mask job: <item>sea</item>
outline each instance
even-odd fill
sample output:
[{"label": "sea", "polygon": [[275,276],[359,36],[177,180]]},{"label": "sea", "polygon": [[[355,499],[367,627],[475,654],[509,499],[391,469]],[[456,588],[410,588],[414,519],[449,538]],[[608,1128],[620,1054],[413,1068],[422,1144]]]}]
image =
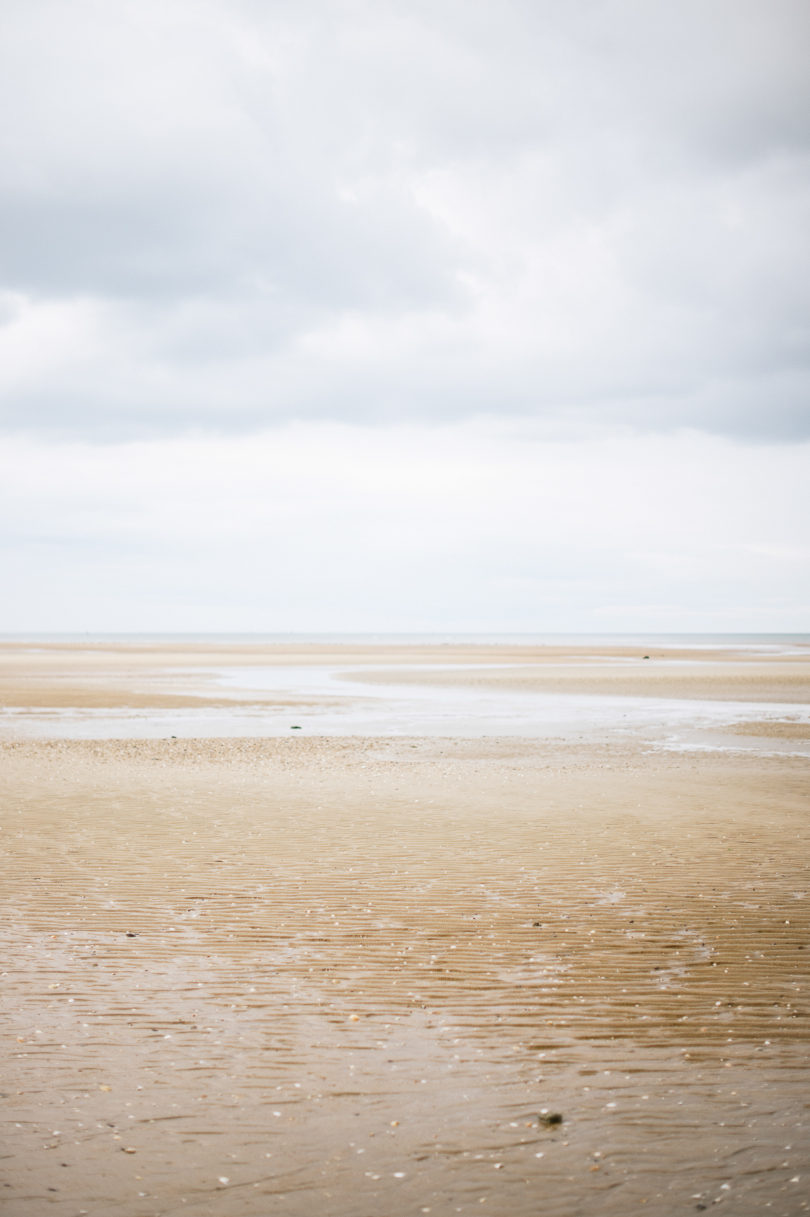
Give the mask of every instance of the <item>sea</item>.
[{"label": "sea", "polygon": [[549,632],[528,633],[520,632],[283,632],[0,632],[0,642],[43,644],[51,643],[102,645],[106,643],[127,645],[171,644],[220,645],[300,645],[481,646],[646,646],[704,649],[722,648],[773,651],[810,647],[810,633],[707,633],[609,632],[603,633]]}]

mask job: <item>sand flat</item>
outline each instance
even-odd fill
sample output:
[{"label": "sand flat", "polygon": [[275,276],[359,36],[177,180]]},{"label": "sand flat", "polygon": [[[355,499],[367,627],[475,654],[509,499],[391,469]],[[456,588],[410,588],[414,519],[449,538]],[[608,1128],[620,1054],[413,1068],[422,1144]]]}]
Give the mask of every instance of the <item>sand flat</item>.
[{"label": "sand flat", "polygon": [[334,666],[370,684],[486,685],[511,689],[682,698],[810,702],[810,647],[791,653],[765,655],[747,649],[647,648],[620,646],[365,645],[287,644],[185,644],[46,643],[34,645],[0,642],[0,706],[120,706],[225,704],[212,679],[223,668]]},{"label": "sand flat", "polygon": [[[807,1052],[810,1035],[810,827],[807,760],[736,752],[668,753],[636,740],[428,739],[318,739],[8,740],[0,746],[4,1048],[3,1083],[9,1124],[2,1183],[3,1213],[260,1215],[461,1213],[690,1212],[724,1202],[735,1213],[805,1213],[810,1155]],[[119,655],[98,664],[102,684],[122,679]]]},{"label": "sand flat", "polygon": [[404,666],[355,673],[358,678],[370,683],[503,688],[519,692],[539,692],[681,699],[807,703],[810,699],[810,654],[765,659],[728,653],[720,658],[692,653],[651,657],[620,652],[618,648],[568,656],[533,658],[520,664],[485,665],[449,665],[434,669]]}]

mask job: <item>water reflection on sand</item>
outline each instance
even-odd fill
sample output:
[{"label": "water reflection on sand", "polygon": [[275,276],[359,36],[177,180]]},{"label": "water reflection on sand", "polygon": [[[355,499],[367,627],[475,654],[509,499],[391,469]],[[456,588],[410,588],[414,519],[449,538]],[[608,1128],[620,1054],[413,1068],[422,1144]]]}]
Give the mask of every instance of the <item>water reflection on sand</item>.
[{"label": "water reflection on sand", "polygon": [[[111,738],[280,737],[296,730],[315,736],[413,736],[471,738],[547,738],[593,740],[632,737],[669,749],[717,749],[801,756],[810,755],[810,739],[734,733],[736,725],[752,722],[810,724],[810,706],[791,702],[773,703],[517,690],[493,685],[428,683],[453,665],[409,665],[407,683],[388,682],[389,668],[370,666],[358,672],[333,663],[214,668],[189,680],[188,672],[182,674],[187,690],[200,697],[200,707],[8,709],[0,714],[0,734],[9,737]],[[497,665],[486,664],[479,667],[490,674]],[[475,677],[475,664],[466,669]]]}]

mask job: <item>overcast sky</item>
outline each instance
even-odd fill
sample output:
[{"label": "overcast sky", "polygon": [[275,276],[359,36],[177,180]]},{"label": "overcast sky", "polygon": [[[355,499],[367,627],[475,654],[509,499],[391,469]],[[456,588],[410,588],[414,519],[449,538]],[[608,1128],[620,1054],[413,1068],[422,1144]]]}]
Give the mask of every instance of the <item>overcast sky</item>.
[{"label": "overcast sky", "polygon": [[4,575],[0,630],[810,630],[810,71],[810,5],[800,0],[74,0],[4,0],[0,13],[0,515]]}]

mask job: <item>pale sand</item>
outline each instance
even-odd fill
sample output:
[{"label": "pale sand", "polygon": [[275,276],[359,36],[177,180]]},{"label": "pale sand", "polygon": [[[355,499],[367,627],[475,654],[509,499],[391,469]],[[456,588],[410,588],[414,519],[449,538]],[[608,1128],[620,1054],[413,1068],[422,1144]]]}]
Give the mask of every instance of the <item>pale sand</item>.
[{"label": "pale sand", "polygon": [[[810,647],[796,654],[764,656],[753,652],[615,647],[452,646],[296,645],[236,645],[219,647],[189,644],[170,646],[40,644],[36,647],[0,642],[0,706],[31,707],[119,707],[233,705],[237,701],[206,681],[206,676],[224,667],[339,665],[349,676],[355,668],[366,683],[493,686],[517,690],[766,702],[810,703]],[[279,702],[266,693],[254,692],[248,701]],[[451,666],[454,670],[424,672],[422,665]]]},{"label": "pale sand", "polygon": [[[6,1137],[0,1193],[8,1217],[70,1214],[389,1217],[411,1214],[673,1214],[724,1203],[733,1214],[797,1214],[809,1208],[810,866],[807,760],[739,753],[667,754],[627,740],[602,744],[529,740],[328,740],[293,737],[279,740],[25,741],[0,745],[5,871],[2,906]],[[21,689],[68,689],[80,705],[82,689],[125,696],[170,687],[165,653],[44,652],[24,660],[12,647],[5,672],[7,705]],[[795,660],[785,660],[781,701],[798,701]],[[182,653],[186,667],[216,665],[209,655]],[[718,657],[716,662],[750,669],[761,660]],[[619,659],[562,655],[573,666]],[[563,1114],[562,1125],[544,1127],[543,1109]]]}]

